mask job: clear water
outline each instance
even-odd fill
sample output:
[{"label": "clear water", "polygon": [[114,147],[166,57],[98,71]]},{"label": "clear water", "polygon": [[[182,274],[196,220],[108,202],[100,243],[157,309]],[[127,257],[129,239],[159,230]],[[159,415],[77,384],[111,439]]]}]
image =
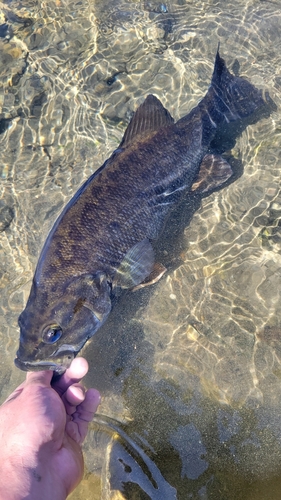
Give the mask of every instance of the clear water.
[{"label": "clear water", "polygon": [[230,68],[239,62],[239,73],[261,89],[269,91],[278,108],[271,116],[247,128],[231,152],[244,167],[243,175],[226,188],[204,199],[170,255],[173,265],[158,284],[123,297],[106,324],[85,348],[83,354],[91,364],[86,385],[98,387],[104,400],[84,446],[86,469],[84,480],[71,499],[153,499],[278,500],[281,496],[281,330],[280,317],[281,267],[280,118],[281,82],[281,4],[277,1],[237,1],[231,5],[224,1],[193,2],[180,0],[171,2],[77,1],[19,2],[15,0],[1,3],[0,24],[7,21],[8,29],[0,28],[0,127],[1,131],[0,196],[0,289],[1,401],[25,376],[12,365],[19,338],[17,319],[27,299],[38,255],[49,230],[61,209],[81,184],[110,154],[119,144],[131,114],[148,93],[156,94],[176,119],[186,114],[206,92],[209,85],[217,43]]}]

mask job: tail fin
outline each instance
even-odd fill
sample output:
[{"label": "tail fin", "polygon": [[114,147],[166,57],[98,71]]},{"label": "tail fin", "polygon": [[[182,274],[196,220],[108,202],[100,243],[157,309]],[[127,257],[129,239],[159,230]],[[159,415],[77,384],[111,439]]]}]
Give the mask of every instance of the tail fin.
[{"label": "tail fin", "polygon": [[220,56],[218,49],[216,56],[214,68],[211,82],[210,91],[212,88],[216,96],[215,101],[217,112],[224,115],[224,121],[221,116],[218,122],[222,123],[223,121],[230,122],[249,117],[267,105],[262,96],[262,91],[257,89],[249,82],[243,78],[232,75],[227,68],[225,62]]}]

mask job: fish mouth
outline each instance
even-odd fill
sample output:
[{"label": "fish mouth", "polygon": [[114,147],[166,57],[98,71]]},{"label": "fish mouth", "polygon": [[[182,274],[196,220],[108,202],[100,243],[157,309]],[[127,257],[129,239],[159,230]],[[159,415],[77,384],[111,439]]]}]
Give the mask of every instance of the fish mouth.
[{"label": "fish mouth", "polygon": [[[67,366],[63,365],[50,361],[38,361],[34,362],[28,361],[24,361],[17,357],[16,357],[14,361],[15,364],[17,368],[21,369],[23,371],[43,371],[50,370],[54,371],[59,375],[63,374],[66,370]],[[69,363],[69,365],[74,357],[73,355],[73,357]]]},{"label": "fish mouth", "polygon": [[19,349],[17,356],[14,361],[15,365],[20,369],[24,371],[39,371],[50,370],[54,371],[58,374],[64,373],[74,359],[78,352],[74,346],[64,344],[57,349],[49,359],[41,359],[32,361],[27,359],[28,360],[23,360]]},{"label": "fish mouth", "polygon": [[20,349],[17,351],[15,360],[14,361],[16,367],[24,371],[39,371],[50,370],[54,371],[58,376],[64,373],[85,343],[85,340],[81,343],[76,345],[70,344],[64,344],[58,347],[58,349],[48,358],[36,360],[32,361],[33,360],[23,359],[26,353]]}]

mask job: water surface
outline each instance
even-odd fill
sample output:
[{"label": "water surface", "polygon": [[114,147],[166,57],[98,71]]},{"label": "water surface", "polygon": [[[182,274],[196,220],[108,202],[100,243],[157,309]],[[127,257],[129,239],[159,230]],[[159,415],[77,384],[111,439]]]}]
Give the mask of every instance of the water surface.
[{"label": "water surface", "polygon": [[228,66],[271,95],[278,108],[270,117],[248,127],[231,151],[242,174],[229,186],[203,199],[186,228],[183,217],[173,222],[181,227],[176,245],[168,239],[163,257],[169,265],[169,272],[154,286],[123,296],[106,324],[84,349],[83,354],[91,364],[86,384],[100,389],[103,400],[84,447],[86,468],[85,478],[71,499],[168,499],[278,500],[281,496],[281,336],[280,311],[281,269],[280,117],[281,81],[281,15],[279,2],[238,1],[230,6],[224,1],[191,2],[178,0],[169,2],[81,1],[15,2],[1,3],[0,26],[0,138],[1,142],[0,185],[0,230],[1,402],[25,376],[12,365],[19,338],[17,319],[27,299],[38,255],[50,228],[64,205],[88,176],[95,171],[119,144],[132,113],[148,93],[156,94],[176,119],[186,114],[204,95],[209,85],[218,41]]}]

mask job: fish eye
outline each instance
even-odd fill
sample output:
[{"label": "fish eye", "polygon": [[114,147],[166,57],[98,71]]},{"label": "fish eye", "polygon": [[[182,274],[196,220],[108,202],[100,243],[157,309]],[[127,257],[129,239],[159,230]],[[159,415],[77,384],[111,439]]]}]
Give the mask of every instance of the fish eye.
[{"label": "fish eye", "polygon": [[42,337],[43,342],[47,344],[52,344],[58,341],[62,334],[62,328],[58,325],[49,325],[43,330]]}]

